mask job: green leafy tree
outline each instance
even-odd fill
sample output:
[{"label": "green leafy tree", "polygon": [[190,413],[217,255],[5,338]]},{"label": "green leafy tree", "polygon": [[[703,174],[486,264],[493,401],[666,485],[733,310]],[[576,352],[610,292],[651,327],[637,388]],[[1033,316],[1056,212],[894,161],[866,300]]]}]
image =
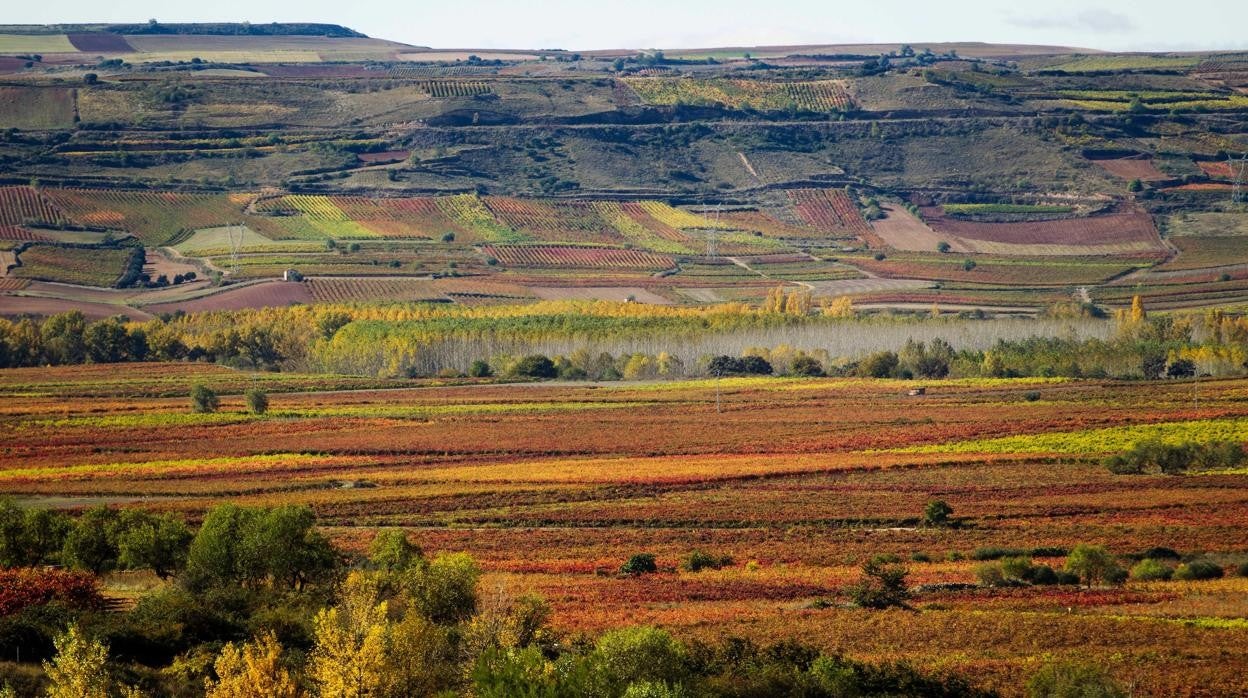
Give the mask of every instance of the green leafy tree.
[{"label": "green leafy tree", "polygon": [[403,581],[403,586],[411,607],[432,622],[442,625],[451,625],[468,619],[476,612],[478,602],[477,583],[481,573],[476,561],[469,555],[462,553],[441,554],[428,561],[422,561],[409,569]]},{"label": "green leafy tree", "polygon": [[893,607],[908,607],[909,592],[905,582],[909,571],[902,565],[888,562],[877,556],[863,564],[861,580],[847,589],[849,595],[855,604],[863,608],[882,609]]},{"label": "green leafy tree", "polygon": [[369,561],[375,568],[388,572],[396,573],[405,571],[413,564],[422,558],[422,552],[419,547],[411,543],[408,537],[401,529],[384,529],[377,533],[370,545],[369,552]]},{"label": "green leafy tree", "polygon": [[185,566],[192,534],[182,518],[173,514],[155,515],[139,510],[127,510],[121,514],[116,526],[116,540],[119,567],[130,569],[151,569],[160,579],[168,579]]},{"label": "green leafy tree", "polygon": [[929,526],[940,527],[947,526],[951,522],[951,518],[954,512],[953,507],[943,500],[933,500],[925,506],[923,518],[924,523]]},{"label": "green leafy tree", "polygon": [[214,391],[201,384],[197,384],[190,390],[190,398],[192,411],[196,413],[213,413],[219,408],[220,402]]},{"label": "green leafy tree", "polygon": [[50,316],[45,320],[40,329],[44,353],[48,361],[54,364],[75,364],[82,363],[86,355],[86,347],[84,336],[86,329],[86,318],[79,310]]},{"label": "green leafy tree", "polygon": [[118,551],[115,539],[115,527],[119,517],[117,511],[101,506],[89,510],[80,516],[66,537],[62,551],[62,562],[70,567],[88,570],[98,574],[108,571],[116,567],[118,560]]},{"label": "green leafy tree", "polygon": [[623,689],[635,682],[646,681],[679,684],[687,679],[689,672],[687,665],[685,648],[666,631],[643,626],[620,629],[608,632],[599,638],[590,659],[594,667],[606,680],[608,684]]},{"label": "green leafy tree", "polygon": [[245,393],[245,397],[249,410],[253,413],[259,415],[266,413],[269,406],[269,402],[267,394],[263,391],[257,388],[252,388]]},{"label": "green leafy tree", "polygon": [[1120,577],[1121,571],[1116,559],[1104,547],[1085,544],[1080,544],[1071,551],[1067,559],[1065,567],[1066,571],[1079,576],[1082,582],[1087,586],[1114,581]]}]

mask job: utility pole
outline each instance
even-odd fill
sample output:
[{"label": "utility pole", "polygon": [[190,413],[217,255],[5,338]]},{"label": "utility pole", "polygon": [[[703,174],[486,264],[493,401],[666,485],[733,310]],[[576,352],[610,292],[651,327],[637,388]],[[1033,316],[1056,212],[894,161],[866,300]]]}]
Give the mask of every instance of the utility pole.
[{"label": "utility pole", "polygon": [[1234,179],[1232,187],[1232,196],[1231,201],[1233,205],[1248,200],[1243,191],[1246,169],[1248,169],[1248,151],[1241,158],[1237,168],[1231,155],[1228,154],[1228,165]]}]

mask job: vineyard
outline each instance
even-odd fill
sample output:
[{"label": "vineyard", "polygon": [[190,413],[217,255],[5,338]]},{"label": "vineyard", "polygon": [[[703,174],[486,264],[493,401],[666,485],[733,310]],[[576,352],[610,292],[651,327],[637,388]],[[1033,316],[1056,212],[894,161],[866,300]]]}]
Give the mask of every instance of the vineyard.
[{"label": "vineyard", "polygon": [[[1096,662],[1134,686],[1134,695],[1243,693],[1245,581],[1232,575],[1245,556],[1242,533],[1248,510],[1242,473],[1116,477],[1095,456],[1152,435],[1167,439],[1245,434],[1244,380],[1203,381],[1197,409],[1188,383],[1004,379],[910,380],[735,378],[576,386],[563,384],[447,386],[279,373],[244,374],[208,364],[138,364],[119,381],[112,366],[13,369],[0,374],[0,391],[9,407],[0,435],[0,454],[0,479],[6,491],[71,503],[90,497],[142,498],[144,508],[197,515],[227,496],[241,505],[310,505],[337,543],[362,554],[376,525],[403,526],[428,554],[468,550],[485,569],[482,587],[535,591],[551,604],[556,629],[590,633],[637,622],[658,624],[687,639],[742,636],[762,642],[795,638],[860,659],[897,660],[963,673],[977,686],[1018,696],[1018,677],[1036,670],[1036,652]],[[1213,581],[1127,581],[1119,585],[981,585],[977,571],[997,555],[1020,555],[1061,570],[1069,551],[1081,543],[1103,545],[1125,567],[1150,547],[1215,561],[1228,575]],[[881,553],[901,560],[908,571],[912,610],[876,611],[851,606],[846,590],[860,576],[859,563]],[[191,414],[185,392],[196,381],[220,391],[223,403],[216,414]],[[632,577],[612,573],[636,550],[655,554],[658,572]],[[925,505],[936,497],[950,503],[957,526],[919,526]],[[731,558],[723,567],[697,572],[679,568],[695,548]],[[268,414],[247,413],[240,391],[257,385],[269,392]],[[921,384],[927,395],[906,396]]]},{"label": "vineyard", "polygon": [[658,105],[721,106],[733,109],[745,109],[757,111],[783,111],[790,110],[812,112],[846,111],[853,105],[842,81],[832,80],[805,82],[770,82],[736,79],[701,80],[685,78],[646,77],[623,80],[645,103]]},{"label": "vineyard", "polygon": [[17,226],[39,224],[53,227],[66,223],[66,217],[46,198],[37,191],[29,187],[0,187],[0,226]]},{"label": "vineyard", "polygon": [[9,272],[13,277],[105,287],[113,286],[121,276],[131,251],[125,249],[100,249],[55,247],[46,245],[33,245],[18,256],[19,265]]},{"label": "vineyard", "polygon": [[342,278],[316,277],[305,281],[314,299],[319,302],[350,302],[375,300],[412,302],[445,300],[446,296],[435,290],[431,282],[407,278]]},{"label": "vineyard", "polygon": [[47,189],[39,192],[70,220],[81,225],[128,231],[146,245],[161,245],[197,229],[215,227],[238,222],[249,197],[245,195],[208,194],[192,194],[169,192],[69,189]]},{"label": "vineyard", "polygon": [[856,203],[844,191],[823,189],[789,190],[788,194],[797,215],[807,224],[831,237],[854,237],[865,240],[871,239],[873,234],[860,212]]},{"label": "vineyard", "polygon": [[417,83],[417,87],[434,98],[443,99],[461,97],[473,97],[492,93],[489,83],[483,81],[455,80],[432,80]]},{"label": "vineyard", "polygon": [[530,246],[491,245],[482,249],[486,254],[509,266],[539,266],[598,268],[624,268],[660,270],[674,267],[674,262],[670,257],[638,250],[617,249],[592,247]]}]

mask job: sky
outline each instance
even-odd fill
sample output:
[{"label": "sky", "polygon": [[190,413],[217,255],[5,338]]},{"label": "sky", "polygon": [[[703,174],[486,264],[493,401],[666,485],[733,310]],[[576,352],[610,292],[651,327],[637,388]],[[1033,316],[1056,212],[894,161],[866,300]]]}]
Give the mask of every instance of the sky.
[{"label": "sky", "polygon": [[628,3],[590,0],[534,0],[527,2],[496,0],[419,0],[345,3],[340,0],[215,0],[209,3],[160,0],[123,0],[106,4],[93,0],[59,0],[53,3],[10,3],[0,16],[2,23],[114,22],[175,21],[304,21],[343,24],[375,37],[440,48],[561,48],[571,50],[606,48],[674,48],[800,44],[971,41],[1057,45],[1112,50],[1173,50],[1248,49],[1248,0],[1051,0],[1033,3],[984,0],[879,0],[848,3],[838,0],[634,0]]}]

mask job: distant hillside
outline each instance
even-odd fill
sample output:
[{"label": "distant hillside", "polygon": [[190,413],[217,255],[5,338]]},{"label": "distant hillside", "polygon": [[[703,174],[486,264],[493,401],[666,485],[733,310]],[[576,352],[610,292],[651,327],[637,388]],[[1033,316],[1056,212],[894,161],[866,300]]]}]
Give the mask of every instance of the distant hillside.
[{"label": "distant hillside", "polygon": [[282,23],[252,24],[247,22],[237,23],[171,23],[150,22],[139,24],[66,24],[44,25],[0,25],[0,34],[49,34],[98,32],[128,35],[201,35],[224,36],[316,36],[334,38],[369,38],[364,34],[340,25],[312,23]]}]

